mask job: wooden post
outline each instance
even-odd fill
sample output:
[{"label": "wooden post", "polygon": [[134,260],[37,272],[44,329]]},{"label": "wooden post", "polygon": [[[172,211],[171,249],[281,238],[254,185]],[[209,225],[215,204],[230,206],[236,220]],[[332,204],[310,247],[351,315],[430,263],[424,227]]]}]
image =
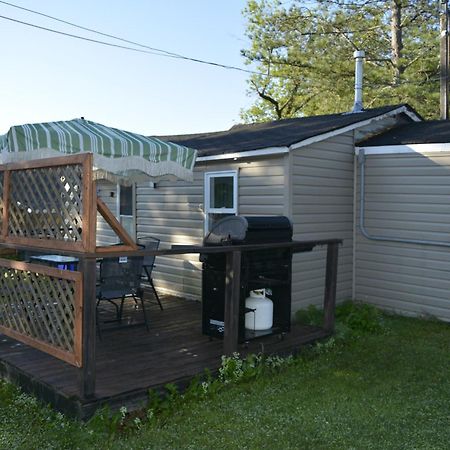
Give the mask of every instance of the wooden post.
[{"label": "wooden post", "polygon": [[8,236],[9,219],[10,187],[11,182],[10,177],[11,172],[8,170],[4,170],[3,187],[3,211],[2,222],[1,239],[6,240]]},{"label": "wooden post", "polygon": [[96,373],[96,279],[96,259],[80,258],[79,269],[83,275],[83,311],[82,334],[82,366],[79,371],[80,377],[80,393],[82,398],[89,398],[93,397],[95,393]]},{"label": "wooden post", "polygon": [[96,201],[98,211],[111,228],[125,245],[129,246],[136,250],[139,249],[135,242],[109,209],[105,203],[99,198],[97,198]]},{"label": "wooden post", "polygon": [[241,263],[241,250],[226,253],[225,296],[224,325],[224,345],[223,350],[225,355],[231,355],[232,353],[237,351],[238,343],[239,321],[240,287]]},{"label": "wooden post", "polygon": [[338,243],[328,243],[327,248],[326,273],[325,280],[324,305],[324,329],[333,333],[335,324],[335,315],[336,293],[337,280],[338,260]]},{"label": "wooden post", "polygon": [[84,251],[91,252],[95,252],[96,242],[96,210],[97,206],[96,185],[93,179],[93,153],[85,153],[83,161],[83,215],[82,219],[83,225],[83,229],[82,240]]}]

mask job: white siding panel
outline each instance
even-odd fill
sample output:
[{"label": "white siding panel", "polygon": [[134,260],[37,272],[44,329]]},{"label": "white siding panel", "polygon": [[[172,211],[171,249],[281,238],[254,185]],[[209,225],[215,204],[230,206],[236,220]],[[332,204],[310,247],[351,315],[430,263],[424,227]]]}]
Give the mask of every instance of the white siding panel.
[{"label": "white siding panel", "polygon": [[[271,157],[246,162],[211,162],[199,164],[195,169],[193,183],[181,182],[158,182],[155,189],[146,184],[138,185],[137,190],[137,236],[150,235],[161,239],[161,248],[167,248],[175,244],[201,245],[204,231],[204,173],[212,171],[238,170],[238,215],[284,215],[286,207],[286,197],[284,167],[284,157]],[[162,289],[183,296],[201,299],[201,264],[198,260],[198,255],[182,255],[174,257],[157,257],[154,278],[157,289]]]},{"label": "white siding panel", "polygon": [[[294,238],[300,240],[310,240],[334,238],[344,239],[344,244],[339,250],[339,259],[337,293],[338,301],[352,297],[352,248],[353,226],[353,158],[354,148],[353,133],[346,133],[295,151],[292,155],[292,218],[294,226]],[[310,304],[321,305],[323,301],[325,281],[326,248],[320,248],[309,252],[295,255],[293,262],[293,284],[292,288],[293,310],[302,308]]]},{"label": "white siding panel", "polygon": [[[117,189],[115,184],[104,180],[99,180],[96,182],[97,196],[102,199],[114,215],[116,215],[117,209]],[[97,214],[97,234],[96,238],[98,246],[110,245],[118,243],[118,238],[100,214]]]},{"label": "white siding panel", "polygon": [[[413,239],[436,240],[450,242],[450,155],[441,153],[424,156],[416,154],[388,155],[371,155],[366,157],[366,228],[370,234],[400,238]],[[381,307],[410,315],[433,315],[441,319],[450,320],[450,248],[368,240],[358,232],[356,244],[356,295],[358,299],[375,304]]]}]

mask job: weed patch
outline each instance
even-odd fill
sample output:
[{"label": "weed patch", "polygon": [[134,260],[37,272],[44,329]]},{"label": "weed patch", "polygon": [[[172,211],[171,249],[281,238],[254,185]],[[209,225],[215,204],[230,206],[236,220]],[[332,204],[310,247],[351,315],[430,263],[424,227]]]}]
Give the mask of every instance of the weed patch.
[{"label": "weed patch", "polygon": [[[381,333],[385,328],[384,316],[381,311],[372,305],[355,302],[349,300],[338,305],[335,312],[336,322],[336,332],[335,334],[337,339],[344,339],[358,336],[369,333]],[[323,322],[323,310],[313,305],[309,305],[306,309],[302,309],[296,312],[295,317],[296,322],[300,324],[306,324],[310,325],[321,326]]]}]

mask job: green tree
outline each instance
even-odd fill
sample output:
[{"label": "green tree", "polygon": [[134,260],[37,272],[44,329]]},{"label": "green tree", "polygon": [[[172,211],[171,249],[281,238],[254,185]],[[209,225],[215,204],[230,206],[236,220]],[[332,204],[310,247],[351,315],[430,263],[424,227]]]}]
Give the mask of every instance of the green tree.
[{"label": "green tree", "polygon": [[354,93],[354,50],[364,50],[366,54],[363,97],[365,108],[407,102],[426,118],[437,118],[439,110],[439,0],[318,0],[314,2],[267,0],[249,0],[244,13],[247,19],[247,34],[251,43],[250,48],[241,51],[247,63],[254,65],[256,73],[251,75],[249,81],[249,95],[256,95],[254,105],[241,113],[245,121],[258,121],[346,111],[352,109]]}]

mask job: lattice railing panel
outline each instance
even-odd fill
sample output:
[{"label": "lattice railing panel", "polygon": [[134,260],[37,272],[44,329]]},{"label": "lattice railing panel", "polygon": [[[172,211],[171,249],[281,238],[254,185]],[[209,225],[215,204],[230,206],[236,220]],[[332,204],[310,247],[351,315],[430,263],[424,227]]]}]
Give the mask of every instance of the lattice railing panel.
[{"label": "lattice railing panel", "polygon": [[0,171],[0,230],[2,229],[3,221],[4,202],[3,198],[4,190],[4,172],[2,171]]},{"label": "lattice railing panel", "polygon": [[81,274],[77,272],[62,271],[50,268],[40,268],[36,265],[19,262],[0,260],[0,332],[19,340],[73,364],[79,366],[81,361],[81,347],[80,343],[81,323]]},{"label": "lattice railing panel", "polygon": [[76,164],[11,171],[8,224],[8,236],[38,239],[52,239],[62,241],[80,241],[82,236],[83,222],[83,204],[82,200],[83,174],[83,165]]}]

